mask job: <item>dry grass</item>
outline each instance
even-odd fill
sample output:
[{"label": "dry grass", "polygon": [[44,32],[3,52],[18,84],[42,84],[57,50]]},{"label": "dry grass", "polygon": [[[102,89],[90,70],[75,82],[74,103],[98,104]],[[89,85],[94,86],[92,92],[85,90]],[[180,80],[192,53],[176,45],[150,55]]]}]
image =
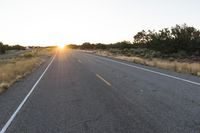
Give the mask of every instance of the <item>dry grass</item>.
[{"label": "dry grass", "polygon": [[45,60],[44,56],[46,57],[52,55],[53,52],[49,50],[45,49],[35,49],[33,50],[28,52],[24,54],[17,58],[15,58],[3,60],[0,61],[0,93],[4,91],[9,88],[10,85],[24,77],[27,74],[31,72],[36,68]]},{"label": "dry grass", "polygon": [[0,93],[1,93],[8,89],[9,85],[10,84],[5,83],[1,83],[0,86]]},{"label": "dry grass", "polygon": [[176,71],[176,72],[187,73],[195,75],[200,76],[200,63],[198,62],[182,62],[166,60],[156,58],[152,59],[148,59],[137,57],[130,56],[130,57],[122,55],[114,55],[111,53],[107,51],[94,51],[92,52],[98,55],[114,58],[128,61],[132,62],[149,66],[156,67],[164,69]]},{"label": "dry grass", "polygon": [[[5,91],[10,85],[16,81],[17,81],[22,78],[27,74],[29,73],[35,68],[40,65],[43,61],[41,58],[35,57],[37,58],[30,58],[24,59],[26,58],[17,59],[11,63],[10,62],[0,66],[0,92]],[[14,60],[13,58],[12,60]]]}]

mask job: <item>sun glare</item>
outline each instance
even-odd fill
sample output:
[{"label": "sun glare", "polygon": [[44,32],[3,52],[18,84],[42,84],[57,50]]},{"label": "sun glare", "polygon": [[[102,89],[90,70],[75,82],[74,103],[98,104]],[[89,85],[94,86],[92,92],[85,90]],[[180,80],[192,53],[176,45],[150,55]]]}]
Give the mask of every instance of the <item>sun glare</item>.
[{"label": "sun glare", "polygon": [[66,46],[64,44],[60,44],[59,46],[58,44],[58,48],[62,49]]}]

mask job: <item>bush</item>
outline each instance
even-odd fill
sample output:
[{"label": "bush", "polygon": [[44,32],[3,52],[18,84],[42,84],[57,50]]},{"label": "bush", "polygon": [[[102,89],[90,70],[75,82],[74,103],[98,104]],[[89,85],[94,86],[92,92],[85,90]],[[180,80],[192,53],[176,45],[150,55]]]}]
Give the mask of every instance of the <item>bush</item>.
[{"label": "bush", "polygon": [[23,57],[28,58],[30,58],[34,56],[32,52],[28,52],[28,53],[23,54]]}]

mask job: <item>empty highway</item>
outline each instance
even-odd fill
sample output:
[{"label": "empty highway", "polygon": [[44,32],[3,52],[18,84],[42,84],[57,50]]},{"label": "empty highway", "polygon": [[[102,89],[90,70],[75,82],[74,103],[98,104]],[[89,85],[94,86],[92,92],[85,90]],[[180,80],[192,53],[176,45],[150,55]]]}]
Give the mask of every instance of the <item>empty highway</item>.
[{"label": "empty highway", "polygon": [[200,78],[190,75],[177,73],[169,71],[111,59],[73,50],[63,50],[57,52],[57,54],[28,76],[20,81],[15,83],[8,91],[0,95],[0,133],[89,133],[200,133]]}]

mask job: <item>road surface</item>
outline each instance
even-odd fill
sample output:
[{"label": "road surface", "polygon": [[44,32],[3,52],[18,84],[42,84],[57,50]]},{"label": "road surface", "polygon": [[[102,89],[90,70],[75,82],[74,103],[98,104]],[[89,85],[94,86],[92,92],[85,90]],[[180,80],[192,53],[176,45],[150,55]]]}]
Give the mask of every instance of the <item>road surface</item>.
[{"label": "road surface", "polygon": [[55,57],[49,60],[33,73],[28,76],[24,79],[16,83],[6,92],[0,95],[0,133],[90,133],[200,133],[200,78],[191,75],[181,74],[165,70],[114,60],[77,51],[69,50],[58,52]]}]

